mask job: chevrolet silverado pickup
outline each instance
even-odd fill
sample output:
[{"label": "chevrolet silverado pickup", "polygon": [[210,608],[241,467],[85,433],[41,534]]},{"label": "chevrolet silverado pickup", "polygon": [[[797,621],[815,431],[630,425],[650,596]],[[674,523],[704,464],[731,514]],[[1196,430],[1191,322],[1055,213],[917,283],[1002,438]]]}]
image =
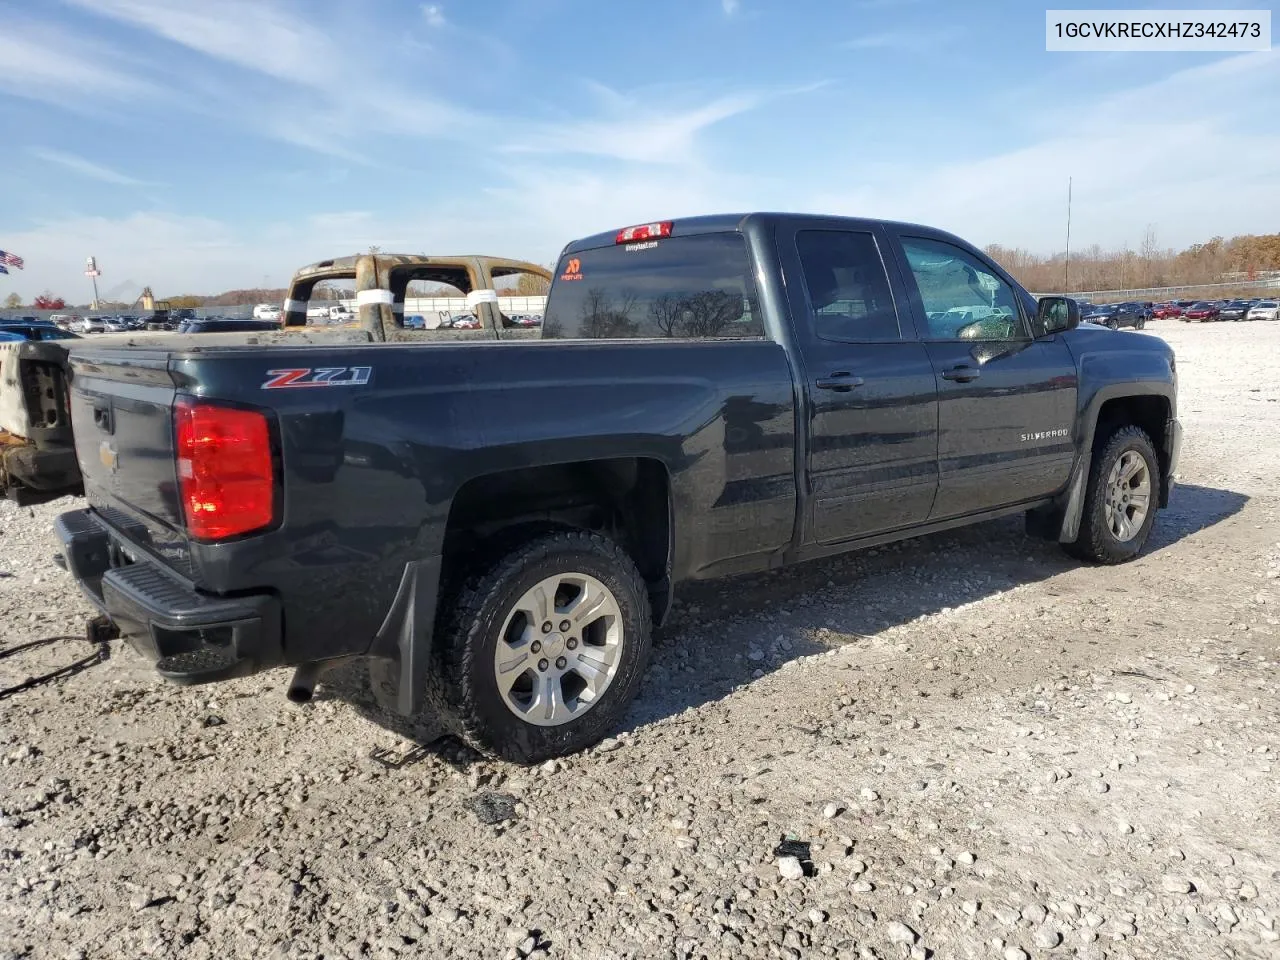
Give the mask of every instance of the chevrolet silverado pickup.
[{"label": "chevrolet silverado pickup", "polygon": [[[1030,530],[1091,563],[1121,563],[1139,554],[1172,487],[1180,446],[1174,354],[1162,339],[1080,325],[1077,303],[1062,297],[1031,298],[998,264],[957,236],[919,225],[817,216],[753,214],[666,220],[571,242],[558,260],[539,337],[415,343],[402,335],[404,284],[366,288],[360,303],[377,306],[389,328],[383,344],[216,345],[160,339],[126,348],[84,343],[73,348],[71,418],[89,506],[57,520],[66,565],[88,596],[163,676],[185,684],[220,680],[283,665],[296,667],[290,698],[306,700],[321,670],[341,660],[366,659],[378,698],[407,715],[430,706],[480,750],[526,763],[585,748],[614,726],[640,684],[654,623],[661,623],[681,582],[760,571],[1019,512]],[[304,315],[290,302],[286,323]]]}]

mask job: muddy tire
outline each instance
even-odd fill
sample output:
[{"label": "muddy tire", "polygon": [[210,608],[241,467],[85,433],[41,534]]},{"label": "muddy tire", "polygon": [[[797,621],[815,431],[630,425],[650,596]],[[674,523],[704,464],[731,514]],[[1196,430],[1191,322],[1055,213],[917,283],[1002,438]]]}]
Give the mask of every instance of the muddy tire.
[{"label": "muddy tire", "polygon": [[1129,425],[1116,428],[1103,443],[1096,448],[1091,466],[1079,532],[1076,541],[1062,545],[1067,552],[1078,559],[1101,564],[1119,564],[1135,558],[1147,541],[1158,510],[1161,478],[1158,458],[1149,435],[1138,426]]},{"label": "muddy tire", "polygon": [[436,645],[442,697],[460,733],[472,746],[489,755],[527,764],[579,751],[598,741],[616,726],[640,686],[651,645],[651,610],[646,585],[634,562],[620,546],[602,535],[579,531],[557,531],[535,535],[477,566],[450,598]]}]

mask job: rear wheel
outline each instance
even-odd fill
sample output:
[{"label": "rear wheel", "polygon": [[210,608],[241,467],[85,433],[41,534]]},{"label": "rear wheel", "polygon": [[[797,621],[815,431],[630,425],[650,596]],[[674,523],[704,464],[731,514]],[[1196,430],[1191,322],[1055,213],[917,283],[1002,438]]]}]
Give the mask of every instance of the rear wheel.
[{"label": "rear wheel", "polygon": [[1137,426],[1130,425],[1117,428],[1095,455],[1092,463],[1078,535],[1075,541],[1064,545],[1068,553],[1080,559],[1101,564],[1118,564],[1132,559],[1141,551],[1149,536],[1158,507],[1161,481],[1157,457],[1151,440],[1146,432]]},{"label": "rear wheel", "polygon": [[600,739],[617,723],[639,687],[650,649],[651,614],[646,585],[633,561],[615,542],[595,533],[562,531],[537,536],[480,566],[454,596],[438,646],[444,697],[464,737],[478,750],[516,762],[532,763],[583,749]]}]

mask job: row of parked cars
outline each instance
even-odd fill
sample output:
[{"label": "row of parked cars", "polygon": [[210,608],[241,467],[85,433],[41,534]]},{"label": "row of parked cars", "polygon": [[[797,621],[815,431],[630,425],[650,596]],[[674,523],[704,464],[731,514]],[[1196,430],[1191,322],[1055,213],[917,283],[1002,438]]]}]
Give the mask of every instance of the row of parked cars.
[{"label": "row of parked cars", "polygon": [[1275,320],[1280,319],[1280,301],[1274,299],[1247,298],[1211,301],[1179,301],[1162,305],[1164,316],[1175,317],[1185,322]]},{"label": "row of parked cars", "polygon": [[[404,326],[409,329],[451,329],[456,330],[479,329],[481,325],[480,319],[475,314],[468,313],[453,315],[444,314],[432,315],[430,319],[417,313],[405,317]],[[511,328],[531,328],[540,327],[543,319],[541,315],[532,314],[503,315],[504,326]]]},{"label": "row of parked cars", "polygon": [[1213,301],[1179,300],[1156,303],[1135,301],[1096,305],[1081,301],[1081,313],[1083,321],[1117,329],[1123,327],[1143,329],[1148,321],[1175,317],[1185,322],[1196,321],[1280,320],[1280,303],[1275,299],[1251,298],[1239,298]]}]

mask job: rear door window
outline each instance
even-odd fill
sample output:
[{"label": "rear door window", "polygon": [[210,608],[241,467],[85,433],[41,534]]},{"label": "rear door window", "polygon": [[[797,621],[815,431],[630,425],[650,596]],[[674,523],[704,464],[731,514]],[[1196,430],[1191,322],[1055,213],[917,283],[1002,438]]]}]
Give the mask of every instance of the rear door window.
[{"label": "rear door window", "polygon": [[822,230],[802,230],[797,233],[796,241],[810,303],[814,331],[821,339],[850,342],[895,341],[901,339],[901,331],[885,268],[872,233],[865,232]]},{"label": "rear door window", "polygon": [[566,255],[559,262],[547,304],[542,336],[551,339],[735,339],[763,337],[764,332],[745,239],[736,232],[680,237],[587,250]]}]

